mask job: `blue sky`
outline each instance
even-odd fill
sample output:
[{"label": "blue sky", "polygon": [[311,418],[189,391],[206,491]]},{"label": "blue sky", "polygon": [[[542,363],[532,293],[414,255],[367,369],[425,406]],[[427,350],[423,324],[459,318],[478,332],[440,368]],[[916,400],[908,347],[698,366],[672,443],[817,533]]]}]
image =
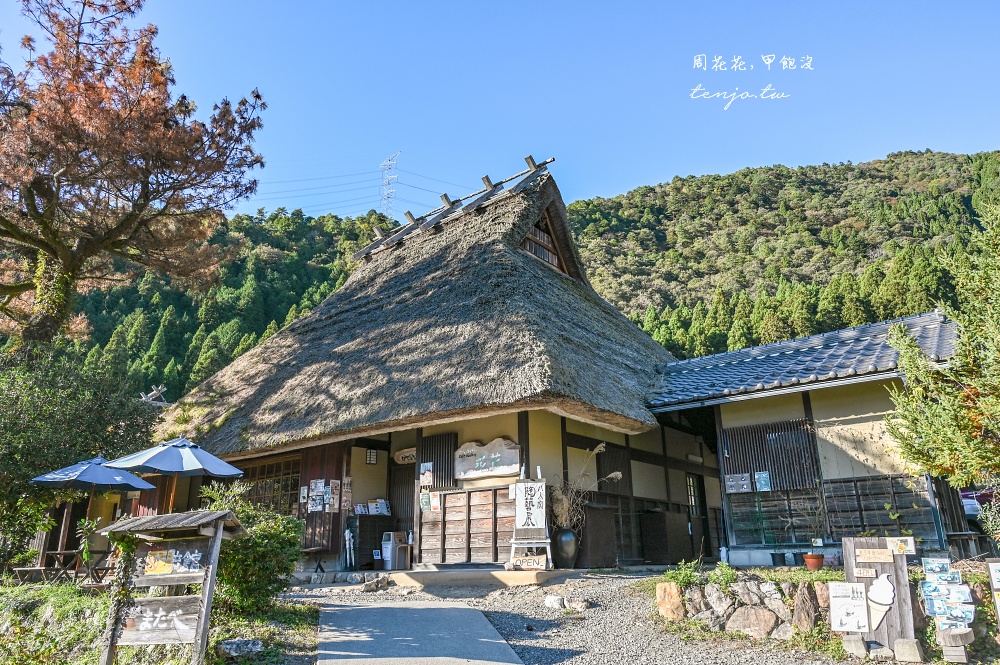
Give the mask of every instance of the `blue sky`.
[{"label": "blue sky", "polygon": [[[982,151],[1000,148],[997,37],[1000,3],[848,2],[433,2],[368,2],[229,0],[152,0],[139,18],[160,27],[159,47],[174,65],[178,86],[207,112],[220,97],[238,98],[257,86],[269,104],[258,145],[266,160],[259,195],[239,209],[301,207],[308,213],[356,214],[378,206],[380,161],[399,150],[396,218],[408,209],[418,214],[436,206],[441,191],[457,196],[477,188],[484,173],[498,180],[523,168],[523,155],[557,159],[552,168],[567,202],[594,196],[610,196],[682,175],[730,172],[746,166],[860,162],[901,150]],[[18,61],[17,41],[28,29],[16,0],[0,0],[0,41],[6,61]],[[724,98],[691,99],[691,90],[700,85],[711,93],[759,92],[768,85],[786,99],[735,99],[726,111]],[[692,67],[697,54],[707,55],[709,71]],[[781,57],[795,58],[796,70],[781,70]],[[725,59],[726,71],[710,70],[715,55]],[[736,55],[746,64],[745,72],[731,69]],[[775,54],[770,72],[760,56]],[[812,57],[812,71],[800,68],[805,56]]]}]

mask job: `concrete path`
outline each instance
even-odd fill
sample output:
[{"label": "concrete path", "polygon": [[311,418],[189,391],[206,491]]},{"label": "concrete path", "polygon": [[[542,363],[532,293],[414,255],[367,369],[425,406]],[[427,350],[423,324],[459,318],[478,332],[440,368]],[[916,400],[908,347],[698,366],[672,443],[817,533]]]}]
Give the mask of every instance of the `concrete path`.
[{"label": "concrete path", "polygon": [[368,605],[329,604],[322,607],[320,618],[318,653],[318,665],[327,665],[340,660],[350,660],[352,665],[498,665],[523,665],[521,660],[480,611],[460,602],[439,602],[416,601]]}]

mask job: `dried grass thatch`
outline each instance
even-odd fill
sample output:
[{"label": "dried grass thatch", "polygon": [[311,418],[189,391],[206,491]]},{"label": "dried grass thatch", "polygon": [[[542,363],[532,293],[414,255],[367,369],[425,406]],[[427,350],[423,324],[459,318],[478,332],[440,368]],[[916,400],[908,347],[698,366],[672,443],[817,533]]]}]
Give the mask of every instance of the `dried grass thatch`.
[{"label": "dried grass thatch", "polygon": [[[545,173],[520,191],[500,195],[483,206],[457,215],[431,232],[416,233],[398,245],[375,254],[322,304],[210,378],[168,411],[165,433],[188,432],[213,453],[239,453],[349,437],[521,409],[542,408],[609,428],[633,433],[653,427],[655,420],[643,404],[658,380],[653,370],[674,358],[594,292],[586,280],[566,222],[564,203],[551,176]],[[555,270],[517,246],[547,209],[570,277]]]}]

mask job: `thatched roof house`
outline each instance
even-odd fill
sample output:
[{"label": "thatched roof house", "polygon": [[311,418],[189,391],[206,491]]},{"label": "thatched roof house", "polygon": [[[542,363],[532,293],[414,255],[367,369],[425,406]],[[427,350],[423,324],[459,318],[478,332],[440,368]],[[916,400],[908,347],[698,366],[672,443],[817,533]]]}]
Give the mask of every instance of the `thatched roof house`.
[{"label": "thatched roof house", "polygon": [[444,214],[435,225],[418,220],[403,228],[412,232],[369,253],[348,281],[322,304],[213,376],[168,411],[166,431],[192,433],[207,450],[236,456],[331,441],[468,418],[527,409],[543,409],[620,432],[638,433],[657,424],[644,405],[659,381],[653,370],[674,358],[605,301],[589,285],[567,223],[565,206],[552,176],[540,166],[508,190],[496,189],[467,206]]}]

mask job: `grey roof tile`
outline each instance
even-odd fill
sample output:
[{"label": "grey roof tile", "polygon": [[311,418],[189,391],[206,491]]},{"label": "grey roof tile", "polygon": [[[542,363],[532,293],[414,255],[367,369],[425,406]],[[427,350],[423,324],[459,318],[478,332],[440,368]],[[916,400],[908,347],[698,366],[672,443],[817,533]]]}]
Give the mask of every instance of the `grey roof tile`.
[{"label": "grey roof tile", "polygon": [[886,337],[891,325],[903,324],[932,360],[947,359],[954,351],[956,328],[939,310],[918,315],[730,352],[669,363],[661,368],[660,386],[649,401],[650,409],[673,408],[688,403],[827,381],[855,377],[861,382],[866,375],[893,371],[897,369],[898,352],[888,344]]}]

